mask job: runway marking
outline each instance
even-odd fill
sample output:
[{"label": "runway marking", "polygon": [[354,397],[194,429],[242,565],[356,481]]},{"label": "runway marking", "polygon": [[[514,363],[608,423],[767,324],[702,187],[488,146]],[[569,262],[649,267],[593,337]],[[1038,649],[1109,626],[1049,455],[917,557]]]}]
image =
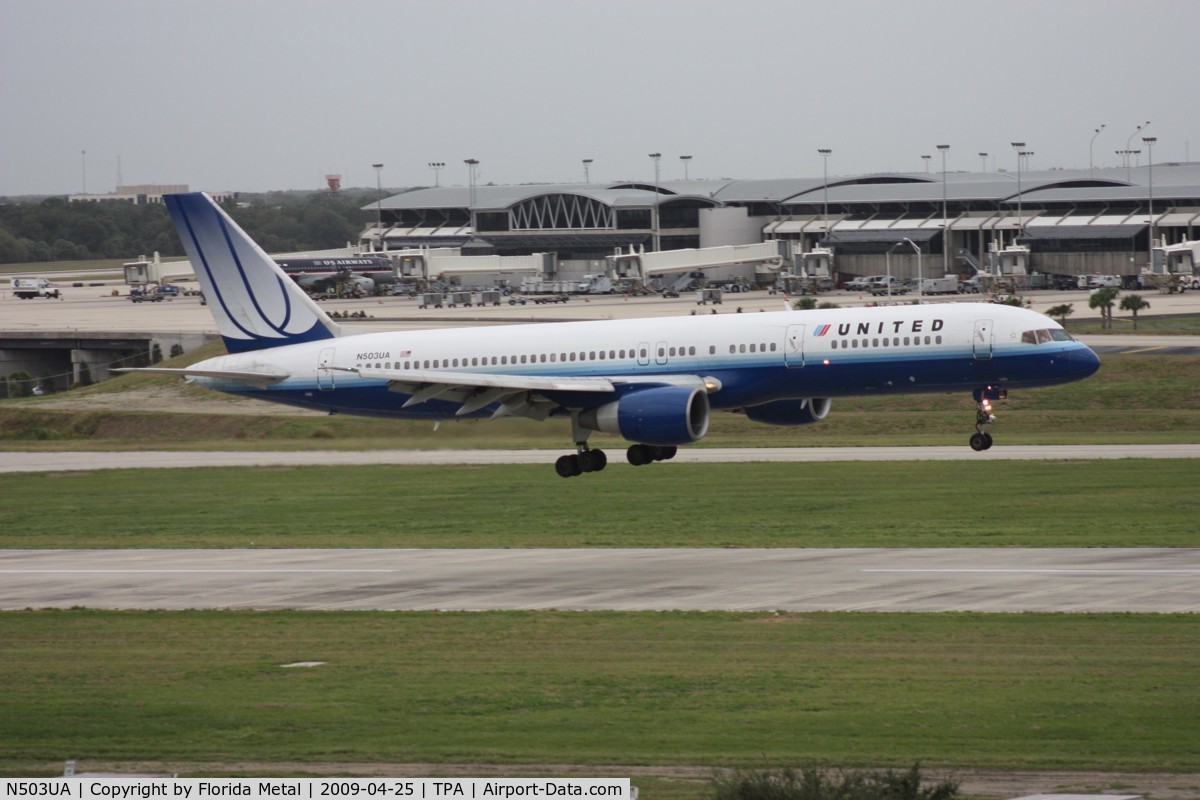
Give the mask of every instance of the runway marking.
[{"label": "runway marking", "polygon": [[1118,569],[1092,568],[920,568],[880,568],[859,570],[865,573],[932,573],[965,574],[975,573],[984,574],[1036,574],[1133,575],[1161,575],[1166,574],[1195,575],[1200,574],[1200,569]]},{"label": "runway marking", "polygon": [[1138,354],[1151,352],[1168,349],[1168,346],[1154,346],[1138,349],[1124,350],[1120,352],[1123,354]]}]

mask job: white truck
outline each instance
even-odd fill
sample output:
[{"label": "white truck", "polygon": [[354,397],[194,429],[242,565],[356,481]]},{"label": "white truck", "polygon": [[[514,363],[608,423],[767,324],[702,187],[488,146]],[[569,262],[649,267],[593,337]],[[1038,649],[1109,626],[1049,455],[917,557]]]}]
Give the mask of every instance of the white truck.
[{"label": "white truck", "polygon": [[883,295],[902,295],[908,293],[908,286],[901,280],[893,276],[874,276],[868,279],[867,288],[871,294],[876,296]]},{"label": "white truck", "polygon": [[956,294],[960,292],[960,289],[958,277],[954,275],[947,275],[941,278],[926,278],[922,279],[920,284],[922,294],[930,295],[943,294]]},{"label": "white truck", "polygon": [[598,274],[584,274],[581,279],[577,287],[580,294],[612,294],[617,291],[616,287],[607,274],[600,273]]},{"label": "white truck", "polygon": [[47,279],[39,277],[15,277],[10,280],[14,295],[21,299],[29,299],[37,297],[60,298],[60,292]]}]

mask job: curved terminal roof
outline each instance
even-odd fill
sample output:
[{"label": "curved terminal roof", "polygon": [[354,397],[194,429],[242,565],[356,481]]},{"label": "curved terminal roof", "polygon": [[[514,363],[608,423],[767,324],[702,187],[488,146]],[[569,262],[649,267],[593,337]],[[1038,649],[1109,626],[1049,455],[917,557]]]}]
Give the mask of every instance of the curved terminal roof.
[{"label": "curved terminal roof", "polygon": [[[480,185],[474,188],[474,208],[478,211],[502,211],[539,196],[573,193],[618,208],[644,208],[686,197],[705,200],[720,205],[774,204],[784,206],[812,205],[826,202],[843,206],[895,203],[940,202],[943,196],[954,202],[1010,203],[1018,200],[1018,174],[1011,172],[950,172],[943,175],[939,172],[831,176],[827,185],[822,178],[727,179],[711,180],[663,181],[656,186],[652,181],[618,181],[607,183]],[[1025,202],[1066,203],[1138,202],[1151,196],[1151,180],[1154,200],[1200,201],[1200,162],[1178,163],[1170,162],[1129,168],[1117,167],[1089,170],[1035,170],[1019,175],[1020,197]],[[364,206],[364,210],[469,209],[472,205],[472,188],[461,186],[416,189]]]}]

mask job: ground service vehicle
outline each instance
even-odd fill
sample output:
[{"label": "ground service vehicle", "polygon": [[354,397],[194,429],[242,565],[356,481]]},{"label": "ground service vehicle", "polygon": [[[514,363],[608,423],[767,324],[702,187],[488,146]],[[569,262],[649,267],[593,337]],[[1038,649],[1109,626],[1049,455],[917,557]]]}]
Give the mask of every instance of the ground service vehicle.
[{"label": "ground service vehicle", "polygon": [[61,293],[46,278],[14,277],[11,281],[11,286],[14,296],[20,299],[29,299],[40,297],[58,299]]},{"label": "ground service vehicle", "polygon": [[955,294],[960,292],[958,276],[950,275],[940,278],[925,278],[921,280],[920,285],[921,293],[933,295],[940,294]]},{"label": "ground service vehicle", "polygon": [[876,276],[869,279],[867,288],[870,293],[875,296],[884,295],[902,295],[907,293],[909,289],[905,283],[892,276]]}]

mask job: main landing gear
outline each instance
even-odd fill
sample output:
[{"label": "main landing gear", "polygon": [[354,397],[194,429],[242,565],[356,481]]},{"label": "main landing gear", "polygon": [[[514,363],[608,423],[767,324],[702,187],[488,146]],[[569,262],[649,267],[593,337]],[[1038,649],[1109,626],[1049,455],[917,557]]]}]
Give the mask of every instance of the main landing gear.
[{"label": "main landing gear", "polygon": [[[556,473],[561,477],[568,478],[589,472],[599,472],[607,466],[608,458],[603,450],[589,448],[587,443],[591,430],[580,425],[578,415],[572,415],[572,432],[576,450],[575,454],[560,456],[555,463]],[[677,446],[634,444],[627,448],[626,455],[628,462],[634,466],[641,466],[657,461],[671,460],[677,453]]]},{"label": "main landing gear", "polygon": [[979,399],[976,417],[976,432],[970,438],[969,442],[972,449],[978,452],[987,450],[992,447],[993,438],[984,428],[993,423],[996,418],[992,411],[992,406],[990,401],[986,396]]},{"label": "main landing gear", "polygon": [[581,442],[577,445],[577,454],[560,456],[555,463],[555,469],[558,475],[565,478],[573,477],[586,472],[597,472],[603,470],[607,464],[607,457],[604,451],[599,449],[589,449],[585,442]]},{"label": "main landing gear", "polygon": [[677,450],[677,446],[663,446],[639,444],[633,444],[627,450],[627,461],[634,466],[641,466],[657,461],[669,460],[675,457]]},{"label": "main landing gear", "polygon": [[[576,443],[577,453],[572,455],[564,455],[558,458],[555,464],[556,473],[561,477],[567,478],[590,472],[599,472],[607,466],[608,458],[604,451],[599,449],[589,449],[585,442]],[[664,461],[674,458],[678,447],[634,444],[627,449],[626,456],[629,463],[634,466],[641,466],[657,461]]]}]

